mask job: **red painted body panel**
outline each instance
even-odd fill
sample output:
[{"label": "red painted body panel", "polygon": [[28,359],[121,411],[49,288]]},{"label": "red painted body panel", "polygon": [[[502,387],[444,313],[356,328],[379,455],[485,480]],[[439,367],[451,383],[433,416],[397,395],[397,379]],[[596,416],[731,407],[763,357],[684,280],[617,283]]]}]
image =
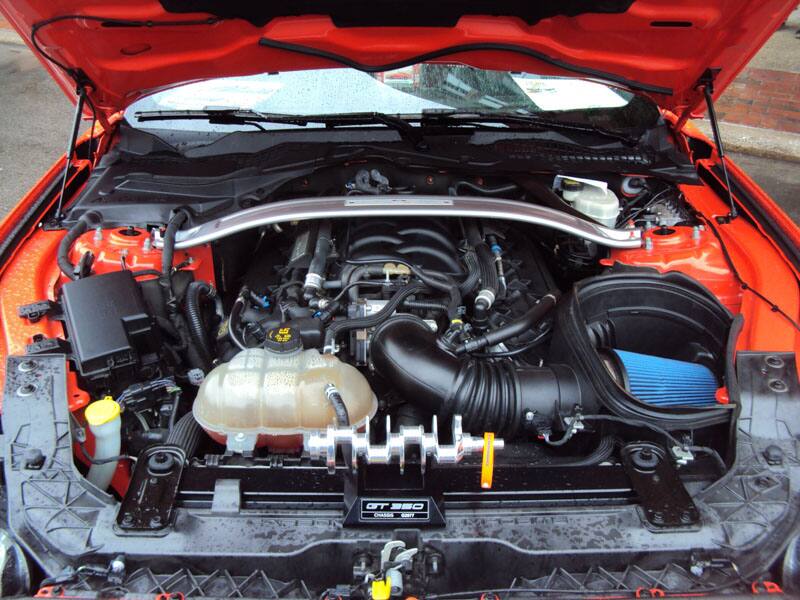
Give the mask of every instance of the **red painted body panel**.
[{"label": "red painted body panel", "polygon": [[638,249],[624,250],[612,250],[610,258],[600,262],[610,266],[617,262],[629,265],[653,268],[661,272],[679,271],[694,278],[705,286],[734,314],[738,313],[741,305],[742,291],[724,256],[720,242],[708,228],[694,230],[692,227],[681,226],[667,229],[654,228],[645,233],[646,246]]},{"label": "red painted body panel", "polygon": [[[453,45],[486,42],[522,45],[567,63],[598,69],[640,82],[674,89],[672,95],[656,95],[656,103],[677,113],[700,107],[702,100],[695,86],[707,68],[721,68],[714,90],[718,96],[796,6],[796,0],[710,0],[702,3],[695,0],[638,0],[623,14],[586,14],[575,17],[552,17],[531,25],[516,17],[464,16],[455,27],[384,27],[336,28],[328,16],[279,17],[260,28],[238,19],[187,26],[149,27],[103,27],[102,22],[79,19],[62,20],[39,29],[38,37],[46,51],[70,68],[80,68],[91,82],[90,91],[93,101],[104,114],[114,114],[142,95],[184,82],[218,77],[335,66],[330,61],[259,46],[261,36],[336,53],[367,64],[384,64]],[[60,15],[92,15],[107,18],[161,21],[204,19],[209,15],[198,13],[178,15],[166,13],[157,0],[119,0],[92,5],[69,0],[0,0],[0,10],[25,39],[30,39],[32,25]],[[479,67],[562,75],[571,73],[518,54],[485,51],[464,53],[447,58]],[[68,95],[74,99],[74,82],[54,65],[44,63]]]}]

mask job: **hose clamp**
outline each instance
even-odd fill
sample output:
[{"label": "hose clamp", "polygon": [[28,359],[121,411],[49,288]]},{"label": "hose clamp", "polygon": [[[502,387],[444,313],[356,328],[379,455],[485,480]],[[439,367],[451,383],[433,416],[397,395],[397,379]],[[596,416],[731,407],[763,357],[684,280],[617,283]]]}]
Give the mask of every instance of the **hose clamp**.
[{"label": "hose clamp", "polygon": [[308,272],[305,278],[304,284],[304,288],[312,288],[318,290],[322,289],[324,278],[320,275],[312,272]]},{"label": "hose clamp", "polygon": [[486,309],[491,308],[496,298],[495,294],[492,290],[488,289],[481,289],[477,295],[475,300],[475,304],[482,302],[486,304]]}]

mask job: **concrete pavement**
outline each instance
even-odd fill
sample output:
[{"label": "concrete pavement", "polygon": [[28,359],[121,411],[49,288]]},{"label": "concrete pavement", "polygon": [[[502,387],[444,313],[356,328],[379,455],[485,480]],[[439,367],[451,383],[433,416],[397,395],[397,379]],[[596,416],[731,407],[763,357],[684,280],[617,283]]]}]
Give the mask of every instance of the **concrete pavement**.
[{"label": "concrete pavement", "polygon": [[0,41],[0,142],[0,213],[4,215],[59,156],[65,152],[73,108],[69,101],[26,47],[17,43],[4,43]]}]

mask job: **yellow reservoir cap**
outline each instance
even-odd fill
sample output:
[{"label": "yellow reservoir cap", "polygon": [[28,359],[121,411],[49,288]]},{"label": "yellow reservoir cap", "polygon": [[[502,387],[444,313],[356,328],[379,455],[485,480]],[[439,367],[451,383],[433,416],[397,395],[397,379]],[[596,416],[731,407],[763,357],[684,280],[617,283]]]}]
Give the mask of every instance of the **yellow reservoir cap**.
[{"label": "yellow reservoir cap", "polygon": [[88,405],[84,413],[86,420],[90,426],[99,426],[111,422],[118,418],[121,412],[120,405],[109,396],[103,398]]},{"label": "yellow reservoir cap", "polygon": [[384,580],[373,580],[371,587],[371,594],[372,600],[389,600],[391,597],[391,577],[387,576]]}]

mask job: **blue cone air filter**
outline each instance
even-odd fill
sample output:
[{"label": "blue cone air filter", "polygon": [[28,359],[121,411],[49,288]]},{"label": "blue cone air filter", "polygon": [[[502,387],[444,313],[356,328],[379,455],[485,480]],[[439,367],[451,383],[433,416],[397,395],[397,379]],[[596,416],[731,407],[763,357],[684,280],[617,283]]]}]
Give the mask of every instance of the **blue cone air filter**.
[{"label": "blue cone air filter", "polygon": [[715,394],[719,386],[713,372],[703,365],[648,355],[619,350],[613,350],[624,369],[625,383],[630,393],[640,400],[658,406],[708,406],[716,404]]}]

